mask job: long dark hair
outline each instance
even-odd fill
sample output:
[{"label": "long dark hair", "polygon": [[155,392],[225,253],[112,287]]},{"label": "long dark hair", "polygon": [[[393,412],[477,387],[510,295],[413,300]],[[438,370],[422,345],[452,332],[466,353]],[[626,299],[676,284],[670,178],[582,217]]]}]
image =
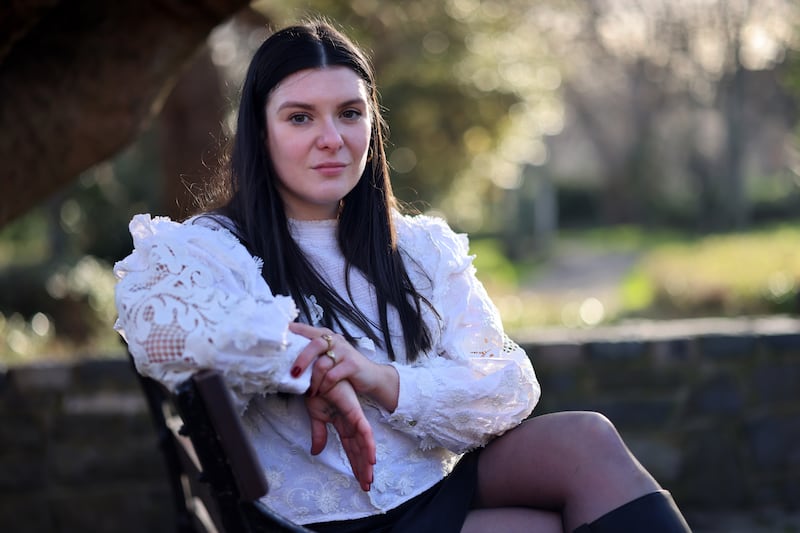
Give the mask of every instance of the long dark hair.
[{"label": "long dark hair", "polygon": [[[421,317],[421,305],[430,305],[411,283],[397,246],[392,211],[397,208],[390,182],[384,147],[386,126],[381,114],[372,67],[363,53],[346,37],[326,22],[318,21],[283,29],[271,35],[259,48],[251,61],[242,89],[236,133],[218,194],[207,197],[206,209],[217,205],[216,211],[234,221],[237,236],[250,252],[264,260],[263,276],[274,293],[291,295],[309,322],[312,314],[305,296],[313,295],[324,312],[322,323],[327,327],[341,332],[352,342],[353,338],[342,322],[344,318],[364,332],[379,346],[384,346],[391,360],[396,359],[390,336],[387,315],[389,304],[398,311],[402,327],[407,361],[414,361],[420,352],[431,348],[431,335]],[[347,272],[353,267],[358,268],[374,286],[377,295],[380,324],[375,324],[336,293],[310,264],[290,235],[283,203],[276,187],[277,177],[265,145],[267,132],[265,114],[266,99],[278,83],[297,71],[328,66],[343,66],[351,69],[363,80],[368,91],[370,112],[373,119],[368,162],[359,182],[342,201],[338,222],[338,242],[345,259]]]}]

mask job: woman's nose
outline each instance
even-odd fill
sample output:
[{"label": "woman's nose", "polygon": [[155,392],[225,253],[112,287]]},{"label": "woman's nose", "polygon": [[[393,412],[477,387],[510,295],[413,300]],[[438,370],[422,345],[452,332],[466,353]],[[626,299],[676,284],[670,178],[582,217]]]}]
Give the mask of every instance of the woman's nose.
[{"label": "woman's nose", "polygon": [[343,144],[343,139],[341,133],[334,120],[325,120],[322,124],[322,128],[317,139],[317,144],[320,149],[339,149]]}]

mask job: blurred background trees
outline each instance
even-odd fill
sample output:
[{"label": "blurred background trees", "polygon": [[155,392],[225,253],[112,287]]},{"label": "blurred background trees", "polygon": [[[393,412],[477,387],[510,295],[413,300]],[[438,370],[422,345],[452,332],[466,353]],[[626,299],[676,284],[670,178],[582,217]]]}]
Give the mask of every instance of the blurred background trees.
[{"label": "blurred background trees", "polygon": [[[796,221],[800,200],[797,126],[800,95],[800,6],[790,0],[610,0],[594,2],[563,0],[463,0],[384,2],[369,0],[258,1],[240,10],[235,2],[210,1],[204,18],[145,2],[135,18],[143,29],[126,33],[117,50],[138,50],[130,66],[95,82],[88,68],[67,70],[59,87],[87,87],[88,102],[60,118],[60,100],[33,99],[30,109],[2,102],[2,192],[3,227],[0,234],[0,353],[11,361],[41,354],[104,353],[119,349],[110,327],[114,318],[111,264],[131,251],[126,222],[138,211],[184,217],[227,145],[240,80],[252,53],[272,28],[318,13],[331,19],[372,53],[391,133],[388,151],[397,196],[420,210],[443,213],[455,228],[471,233],[488,286],[507,278],[513,292],[520,293],[571,229],[630,228],[654,239],[676,230],[694,241],[705,235],[745,231],[768,221]],[[0,61],[0,95],[41,94],[35,67],[57,71],[76,57],[103,57],[97,50],[120,39],[113,29],[118,16],[103,3],[40,2],[29,29],[39,26],[57,33],[58,21],[73,16],[78,34],[53,38],[28,56],[14,58],[15,49],[26,42],[24,27],[7,42]],[[697,305],[704,313],[784,311],[800,276],[800,264],[779,246],[776,253],[794,266],[782,268],[781,307]],[[136,120],[118,121],[101,106],[112,95],[136,111]],[[614,247],[625,239],[613,230],[600,239],[600,247]],[[638,303],[664,300],[652,286]],[[169,69],[159,43],[172,50]],[[73,164],[79,151],[94,153]]]}]

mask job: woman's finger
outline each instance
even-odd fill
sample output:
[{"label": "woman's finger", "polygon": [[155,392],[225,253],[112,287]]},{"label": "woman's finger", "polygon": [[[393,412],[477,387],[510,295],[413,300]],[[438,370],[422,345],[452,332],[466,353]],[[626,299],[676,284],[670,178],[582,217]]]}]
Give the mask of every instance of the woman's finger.
[{"label": "woman's finger", "polygon": [[[308,394],[312,397],[318,396],[320,393],[320,386],[327,377],[329,372],[331,372],[335,367],[334,362],[328,357],[320,356],[314,364],[314,366],[308,391]],[[338,383],[338,379],[334,384]]]},{"label": "woman's finger", "polygon": [[323,451],[327,443],[327,431],[326,424],[320,420],[312,419],[311,422],[311,443],[312,441],[311,452],[312,455],[317,455]]},{"label": "woman's finger", "polygon": [[368,490],[371,483],[371,476],[372,474],[364,461],[359,448],[354,439],[344,438],[340,438],[343,447],[349,462],[352,471],[356,479],[363,490]]},{"label": "woman's finger", "polygon": [[374,441],[370,427],[364,418],[353,424],[351,420],[344,423],[335,424],[352,470],[362,489],[368,491],[372,483],[374,475],[375,453]]},{"label": "woman's finger", "polygon": [[327,330],[313,326],[300,322],[293,322],[289,324],[289,328],[292,332],[310,339],[316,337],[323,335]]},{"label": "woman's finger", "polygon": [[342,381],[323,399],[336,407],[336,416],[331,417],[334,427],[338,433],[354,474],[363,490],[369,490],[373,477],[373,466],[375,462],[376,447],[371,427],[365,416],[361,405],[351,385],[346,381]]},{"label": "woman's finger", "polygon": [[292,376],[298,377],[318,358],[320,354],[325,352],[331,344],[327,339],[333,339],[332,335],[330,331],[322,328],[318,328],[301,323],[295,323],[289,324],[289,329],[294,333],[309,339],[309,343],[300,351],[293,364],[291,372]]},{"label": "woman's finger", "polygon": [[315,382],[312,374],[312,385],[309,390],[315,391],[317,395],[325,395],[342,380],[347,379],[354,373],[351,367],[352,363],[344,360],[341,360],[334,365],[330,365],[323,362],[321,366],[327,367],[324,371],[319,373]]}]

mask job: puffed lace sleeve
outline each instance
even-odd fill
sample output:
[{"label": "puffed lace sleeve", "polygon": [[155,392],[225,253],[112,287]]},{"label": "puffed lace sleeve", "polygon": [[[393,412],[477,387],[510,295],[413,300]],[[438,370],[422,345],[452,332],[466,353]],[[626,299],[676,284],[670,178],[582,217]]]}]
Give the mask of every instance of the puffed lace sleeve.
[{"label": "puffed lace sleeve", "polygon": [[398,222],[398,235],[408,256],[417,259],[409,262],[417,287],[428,286],[431,302],[440,316],[440,330],[435,332],[436,343],[433,353],[423,354],[414,365],[393,363],[401,377],[398,407],[385,417],[395,428],[418,437],[422,448],[442,446],[456,452],[463,452],[488,443],[490,439],[516,426],[530,415],[540,396],[540,387],[527,354],[505,335],[499,313],[476,276],[466,236],[456,234],[441,220],[428,217],[402,217]]},{"label": "puffed lace sleeve", "polygon": [[200,368],[213,368],[221,371],[243,410],[250,395],[274,392],[302,393],[309,387],[310,371],[296,379],[290,376],[290,368],[296,356],[308,341],[288,331],[288,324],[298,315],[293,300],[285,296],[273,295],[262,277],[260,260],[252,257],[233,235],[221,225],[191,221],[181,224],[164,217],[136,215],[129,226],[134,246],[133,252],[113,267],[117,282],[115,296],[118,317],[115,327],[125,340],[139,372],[156,379],[172,389]]}]

